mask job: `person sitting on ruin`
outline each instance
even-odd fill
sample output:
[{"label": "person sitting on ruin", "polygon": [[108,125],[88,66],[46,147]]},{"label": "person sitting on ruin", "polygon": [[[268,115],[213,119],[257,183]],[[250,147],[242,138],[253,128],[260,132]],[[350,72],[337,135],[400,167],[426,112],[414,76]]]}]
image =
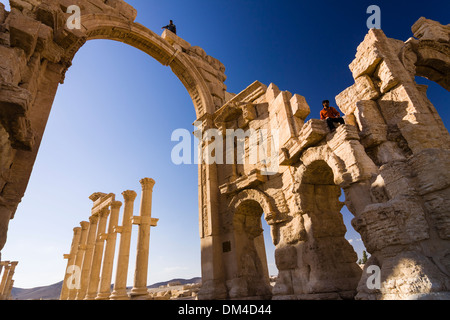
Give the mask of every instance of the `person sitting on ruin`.
[{"label": "person sitting on ruin", "polygon": [[345,122],[338,111],[333,107],[330,107],[330,103],[327,99],[322,102],[323,108],[323,110],[321,110],[320,115],[321,120],[325,120],[331,132],[333,132],[335,129],[334,123],[338,123],[342,125],[346,123]]},{"label": "person sitting on ruin", "polygon": [[162,27],[162,29],[166,29],[172,32],[176,35],[177,34],[177,30],[175,25],[174,25],[172,20],[171,19],[169,25]]}]

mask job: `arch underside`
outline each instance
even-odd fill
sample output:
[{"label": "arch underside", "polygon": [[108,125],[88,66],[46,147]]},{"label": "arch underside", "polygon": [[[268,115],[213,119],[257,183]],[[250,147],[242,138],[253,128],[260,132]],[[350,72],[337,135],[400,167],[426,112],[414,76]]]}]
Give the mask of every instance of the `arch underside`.
[{"label": "arch underside", "polygon": [[[90,40],[101,39],[121,42],[131,46],[147,54],[152,57],[164,66],[170,66],[172,71],[184,85],[190,96],[193,102],[197,118],[199,118],[206,113],[212,113],[215,111],[210,93],[206,83],[202,76],[195,66],[190,60],[179,48],[175,48],[158,35],[145,27],[137,23],[131,23],[122,19],[99,15],[89,15],[82,17],[84,32],[86,41]],[[68,52],[68,60],[71,60],[81,46],[76,45],[73,49]],[[80,42],[81,45],[85,42]]]},{"label": "arch underside", "polygon": [[448,91],[450,91],[450,46],[434,41],[426,40],[422,40],[415,49],[417,60],[415,64],[416,70],[416,76],[421,76],[435,82]]}]

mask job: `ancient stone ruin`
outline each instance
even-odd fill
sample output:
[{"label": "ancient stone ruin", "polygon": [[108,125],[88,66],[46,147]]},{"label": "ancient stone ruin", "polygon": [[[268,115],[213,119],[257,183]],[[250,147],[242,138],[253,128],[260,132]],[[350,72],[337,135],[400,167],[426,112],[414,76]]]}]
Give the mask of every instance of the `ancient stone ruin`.
[{"label": "ancient stone ruin", "polygon": [[[150,229],[157,226],[158,219],[152,218],[152,196],[155,180],[146,178],[141,180],[142,191],[139,216],[133,216],[134,202],[137,195],[135,191],[129,190],[122,193],[124,200],[124,208],[122,226],[118,224],[122,202],[116,201],[114,194],[95,193],[89,197],[94,202],[89,222],[85,221],[80,222],[80,227],[75,227],[70,253],[64,256],[68,261],[66,272],[61,292],[60,300],[108,300],[149,299],[147,284],[149,253]],[[129,264],[130,246],[133,225],[139,225],[135,271],[134,286],[129,294],[127,290],[127,280]],[[111,287],[117,237],[120,233],[120,241],[116,267],[116,275],[112,292]]]},{"label": "ancient stone ruin", "polygon": [[0,261],[0,301],[3,300],[11,300],[12,296],[11,295],[14,283],[13,277],[15,272],[15,269],[18,264],[17,260],[12,262],[10,261]]},{"label": "ancient stone ruin", "polygon": [[[216,129],[230,141],[245,142],[244,147],[227,150],[222,156],[234,159],[240,151],[244,159],[251,157],[252,143],[269,146],[271,156],[255,163],[244,162],[201,162],[199,166],[199,206],[202,270],[202,287],[198,294],[198,299],[429,299],[450,298],[450,156],[450,136],[435,108],[426,97],[427,87],[416,83],[415,76],[426,77],[450,91],[450,27],[421,17],[412,27],[413,37],[405,42],[389,38],[380,30],[372,29],[358,48],[355,59],[349,66],[356,83],[336,97],[337,105],[345,115],[346,123],[331,133],[323,121],[313,119],[304,123],[310,111],[304,96],[283,91],[273,84],[266,85],[256,81],[238,94],[227,93],[224,65],[201,49],[165,30],[161,37],[135,21],[136,11],[122,0],[79,0],[75,2],[81,9],[81,26],[72,30],[66,23],[71,13],[65,13],[74,0],[11,0],[11,12],[6,12],[0,3],[0,229],[0,250],[5,245],[8,226],[25,192],[56,92],[78,50],[87,40],[106,39],[119,41],[138,48],[172,70],[189,92],[196,112],[199,136],[207,137],[208,130]],[[343,191],[345,204],[354,216],[352,224],[359,233],[371,257],[362,271],[356,263],[357,255],[344,237],[346,230],[340,211],[344,204],[338,199]],[[262,215],[270,226],[279,273],[274,289],[270,288],[260,219]],[[217,154],[218,144],[207,138],[201,140],[201,154]],[[265,138],[256,143],[250,136],[234,137],[239,128],[244,132],[266,132]],[[379,270],[380,286],[368,286],[373,270]]]}]

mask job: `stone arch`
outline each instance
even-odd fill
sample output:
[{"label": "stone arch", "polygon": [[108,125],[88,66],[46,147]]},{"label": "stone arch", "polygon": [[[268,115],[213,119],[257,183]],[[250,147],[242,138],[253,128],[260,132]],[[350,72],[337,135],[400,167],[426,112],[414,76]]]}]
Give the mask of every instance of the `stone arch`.
[{"label": "stone arch", "polygon": [[[8,177],[8,181],[0,180],[0,250],[4,247],[9,221],[13,218],[18,205],[24,196],[39,149],[52,106],[59,84],[63,83],[65,75],[79,49],[89,40],[100,39],[119,41],[132,46],[150,55],[165,66],[169,66],[186,88],[193,102],[198,120],[203,122],[202,129],[207,130],[214,125],[209,118],[224,103],[226,89],[225,82],[225,68],[220,61],[206,54],[202,48],[192,46],[186,41],[167,31],[160,36],[134,21],[137,15],[136,10],[122,0],[79,0],[74,3],[81,9],[81,29],[69,29],[66,23],[71,14],[67,13],[67,1],[57,0],[43,2],[25,1],[26,5],[11,3],[12,9],[4,22],[9,32],[8,38],[9,42],[2,46],[2,55],[14,57],[16,63],[10,64],[8,72],[17,76],[1,82],[2,102],[10,106],[16,118],[7,120],[16,125],[6,128],[0,127],[0,134],[4,128],[12,143],[6,150],[13,150],[2,168],[2,177]],[[210,256],[219,243],[214,234],[213,229],[217,225],[218,211],[216,207],[204,204],[217,196],[218,191],[214,181],[205,177],[214,177],[217,173],[217,167],[200,165],[199,171],[200,187],[200,220],[202,235],[202,256]],[[217,279],[222,263],[218,259],[208,264],[202,272],[204,288],[208,288],[208,281]],[[215,297],[220,298],[220,290],[213,283]]]},{"label": "stone arch", "polygon": [[[204,78],[191,59],[183,52],[186,48],[173,46],[163,38],[145,27],[137,23],[130,23],[129,21],[109,15],[89,14],[81,17],[83,22],[82,27],[82,32],[84,35],[85,41],[79,41],[74,43],[66,53],[66,58],[71,61],[76,53],[86,41],[100,39],[111,40],[125,43],[138,49],[149,55],[165,66],[169,66],[174,73],[180,80],[187,90],[193,102],[196,111],[197,119],[206,113],[215,113],[215,106],[210,91]],[[187,43],[182,43],[187,46]]]},{"label": "stone arch", "polygon": [[426,78],[437,83],[445,89],[450,91],[450,56],[449,35],[449,27],[440,24],[434,21],[422,17],[412,26],[412,30],[416,39],[409,39],[400,56],[407,59],[402,59],[404,63],[414,64],[414,68],[410,71],[414,72],[414,75]]},{"label": "stone arch", "polygon": [[234,198],[230,206],[232,225],[231,232],[229,236],[230,242],[230,246],[229,251],[224,249],[224,258],[227,263],[226,267],[228,296],[233,299],[247,297],[265,297],[266,299],[271,297],[271,291],[265,245],[261,218],[264,213],[272,207],[264,196],[255,190],[244,190]]},{"label": "stone arch", "polygon": [[235,196],[233,198],[230,202],[228,206],[228,212],[234,212],[239,206],[245,202],[250,201],[254,201],[258,203],[261,207],[265,216],[265,219],[269,225],[273,225],[275,222],[277,217],[279,217],[278,211],[275,209],[267,195],[260,191],[255,189],[247,189],[242,191]]},{"label": "stone arch", "polygon": [[[294,244],[299,259],[296,268],[301,275],[298,280],[300,284],[299,287],[306,292],[317,294],[328,295],[329,298],[338,297],[344,299],[350,299],[355,296],[357,286],[361,276],[361,270],[356,264],[357,256],[352,247],[345,238],[347,230],[340,212],[344,204],[339,200],[341,193],[341,186],[335,182],[343,181],[341,177],[336,178],[335,173],[342,175],[342,170],[331,154],[326,153],[316,157],[310,157],[302,164],[299,172],[297,189],[300,199],[299,204],[303,217],[306,234],[305,241]],[[288,247],[282,249],[288,251]]]},{"label": "stone arch", "polygon": [[337,185],[341,185],[347,178],[345,164],[342,160],[338,158],[328,146],[327,144],[322,146],[309,148],[302,156],[300,160],[301,164],[297,171],[297,177],[296,181],[300,181],[309,177],[304,177],[308,172],[308,167],[314,163],[320,161],[326,162],[332,172],[333,178],[333,182]]}]

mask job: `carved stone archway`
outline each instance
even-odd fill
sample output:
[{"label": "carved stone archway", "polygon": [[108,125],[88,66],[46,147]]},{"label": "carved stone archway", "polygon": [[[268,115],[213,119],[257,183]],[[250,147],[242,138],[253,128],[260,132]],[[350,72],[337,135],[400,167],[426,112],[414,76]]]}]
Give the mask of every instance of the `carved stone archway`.
[{"label": "carved stone archway", "polygon": [[[193,102],[198,121],[202,122],[202,127],[205,131],[211,126],[210,117],[224,103],[226,90],[225,81],[225,67],[216,59],[206,54],[202,48],[193,46],[169,31],[160,36],[134,21],[137,14],[136,10],[122,0],[75,1],[54,0],[50,1],[25,1],[11,3],[11,12],[4,11],[4,7],[0,8],[0,23],[7,27],[1,32],[8,37],[2,37],[1,56],[7,63],[0,82],[1,88],[0,100],[1,104],[2,162],[0,186],[0,249],[4,247],[9,221],[13,216],[25,192],[39,148],[55,95],[59,84],[63,83],[65,75],[76,53],[88,40],[105,39],[123,42],[148,54],[164,65],[170,67],[186,88]],[[211,227],[215,225],[216,208],[205,203],[214,198],[217,187],[208,176],[215,176],[215,166],[199,165],[200,194],[209,196],[200,198],[202,239],[202,254],[208,256],[214,245]],[[76,4],[81,10],[81,29],[69,29],[66,23],[71,14],[66,12],[69,5]],[[221,262],[209,263],[210,268],[203,268],[204,281],[217,278],[216,269]]]}]

